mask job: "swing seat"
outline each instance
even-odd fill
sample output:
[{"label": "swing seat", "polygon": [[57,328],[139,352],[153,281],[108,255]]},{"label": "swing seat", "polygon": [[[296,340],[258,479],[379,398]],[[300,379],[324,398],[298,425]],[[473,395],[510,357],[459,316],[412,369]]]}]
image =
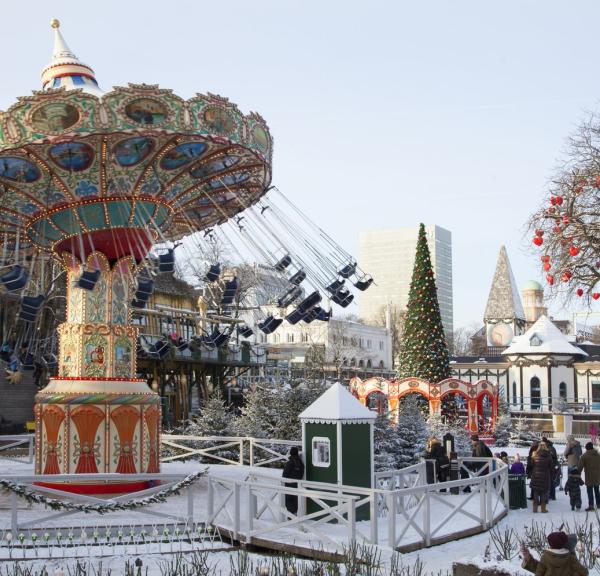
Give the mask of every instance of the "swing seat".
[{"label": "swing seat", "polygon": [[338,271],[338,273],[342,278],[347,279],[351,276],[356,272],[357,264],[358,263],[354,262],[346,265]]},{"label": "swing seat", "polygon": [[45,300],[45,296],[40,294],[40,295],[34,297],[30,296],[26,296],[22,297],[19,313],[19,318],[27,322],[33,322],[35,321],[42,306]]},{"label": "swing seat", "polygon": [[134,308],[142,309],[145,308],[147,302],[154,291],[154,282],[150,279],[146,280],[138,280],[138,285],[131,304]]},{"label": "swing seat", "polygon": [[371,277],[366,277],[354,283],[354,285],[358,290],[363,291],[367,290],[372,284],[373,282],[373,278]]},{"label": "swing seat", "polygon": [[306,312],[298,310],[299,309],[295,309],[285,317],[286,320],[289,324],[294,325],[296,324],[305,317]]},{"label": "swing seat", "polygon": [[24,371],[25,370],[30,371],[34,370],[35,364],[35,359],[34,355],[28,352],[24,352],[19,356],[19,360]]},{"label": "swing seat", "polygon": [[316,290],[307,297],[297,306],[297,310],[303,313],[305,313],[312,308],[321,302],[322,298],[321,294]]},{"label": "swing seat", "polygon": [[99,279],[101,274],[101,270],[96,270],[92,271],[84,271],[81,275],[77,282],[77,286],[83,289],[90,291],[94,290],[95,286]]},{"label": "swing seat", "polygon": [[265,334],[271,334],[280,326],[283,321],[284,320],[280,318],[276,318],[272,316],[268,316],[264,321],[258,324],[258,328]]},{"label": "swing seat", "polygon": [[18,291],[24,288],[28,279],[28,273],[26,269],[19,265],[15,265],[7,273],[0,276],[0,282],[8,292]]},{"label": "swing seat", "polygon": [[212,348],[219,348],[225,344],[226,344],[230,337],[230,335],[226,333],[218,331],[214,331],[208,336],[202,337],[203,342]]},{"label": "swing seat", "polygon": [[329,284],[326,288],[327,291],[333,294],[337,292],[342,288],[344,287],[344,280],[335,279],[330,285]]},{"label": "swing seat", "polygon": [[225,283],[225,286],[221,300],[221,305],[224,306],[233,304],[238,288],[238,281],[236,276],[233,279]]},{"label": "swing seat", "polygon": [[328,322],[331,318],[332,312],[331,310],[327,311],[320,307],[317,307],[313,310],[316,310],[316,318],[314,319],[324,322]]},{"label": "swing seat", "polygon": [[206,274],[204,280],[209,283],[215,282],[219,277],[221,272],[221,268],[219,263],[210,266],[209,269]]},{"label": "swing seat", "polygon": [[284,272],[287,267],[292,263],[292,259],[290,255],[288,254],[287,254],[281,258],[274,266],[274,269],[279,272]]},{"label": "swing seat", "polygon": [[251,337],[254,333],[254,332],[250,327],[246,325],[241,325],[243,326],[237,326],[236,330],[237,334],[241,336],[242,337],[247,338]]},{"label": "swing seat", "polygon": [[346,308],[354,299],[354,295],[350,293],[346,288],[345,290],[341,290],[336,293],[332,295],[331,300],[335,303],[344,308]]},{"label": "swing seat", "polygon": [[285,308],[291,305],[296,299],[302,295],[302,290],[299,286],[294,286],[289,290],[281,297],[278,300],[278,307]]},{"label": "swing seat", "polygon": [[181,337],[180,336],[175,344],[177,350],[180,351],[185,351],[189,346],[188,342]]},{"label": "swing seat", "polygon": [[159,255],[159,264],[158,269],[160,273],[170,273],[174,272],[175,262],[174,249],[169,249],[166,254]]},{"label": "swing seat", "polygon": [[306,278],[306,272],[302,269],[300,269],[294,274],[289,278],[289,282],[297,286],[299,286]]},{"label": "swing seat", "polygon": [[169,352],[169,344],[163,340],[158,340],[149,348],[148,352],[150,357],[158,359],[163,359]]}]

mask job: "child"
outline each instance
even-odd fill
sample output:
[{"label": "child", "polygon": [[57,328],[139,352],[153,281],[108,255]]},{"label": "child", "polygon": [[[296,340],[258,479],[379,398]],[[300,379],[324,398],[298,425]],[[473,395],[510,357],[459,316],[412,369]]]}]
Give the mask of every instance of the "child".
[{"label": "child", "polygon": [[581,494],[581,487],[584,483],[578,468],[574,466],[570,466],[568,469],[568,478],[565,484],[564,489],[565,494],[569,494],[570,500],[571,510],[580,510],[582,505]]}]

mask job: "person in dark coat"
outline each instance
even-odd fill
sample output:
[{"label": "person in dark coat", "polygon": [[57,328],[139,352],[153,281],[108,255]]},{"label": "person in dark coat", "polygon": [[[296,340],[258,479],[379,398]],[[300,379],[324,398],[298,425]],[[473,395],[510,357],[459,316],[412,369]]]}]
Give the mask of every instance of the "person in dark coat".
[{"label": "person in dark coat", "polygon": [[589,572],[578,560],[576,555],[570,545],[569,537],[565,532],[552,532],[547,536],[548,548],[542,554],[539,561],[532,557],[528,548],[524,547],[522,550],[523,561],[522,566],[525,570],[536,574],[536,576],[588,576]]},{"label": "person in dark coat", "polygon": [[[480,440],[478,434],[471,435],[472,457],[477,458],[493,458],[493,454],[488,446],[481,440]],[[480,462],[473,462],[470,467],[473,471],[477,473],[484,468],[487,464]],[[488,470],[491,472],[491,468]]]},{"label": "person in dark coat", "polygon": [[[300,458],[298,448],[294,446],[290,450],[290,454],[283,471],[282,477],[297,480],[303,479],[304,475],[304,464]],[[287,510],[294,515],[297,514],[298,508],[298,497],[293,494],[285,494],[285,505]],[[297,488],[297,482],[285,482],[285,487]]]},{"label": "person in dark coat", "polygon": [[576,466],[570,466],[568,469],[568,478],[564,487],[564,492],[569,495],[570,499],[571,510],[580,510],[582,505],[581,492],[581,486],[585,484],[581,478],[581,474]]},{"label": "person in dark coat", "polygon": [[427,451],[425,455],[426,460],[435,460],[435,465],[437,480],[439,482],[444,482],[448,480],[449,475],[450,461],[439,439],[434,437],[429,440]]},{"label": "person in dark coat", "polygon": [[[533,467],[533,454],[538,450],[539,446],[539,441],[535,440],[532,444],[529,450],[526,462],[526,475],[529,480],[531,480],[531,475]],[[530,493],[529,500],[533,500],[533,489],[530,484]]]},{"label": "person in dark coat", "polygon": [[549,499],[556,500],[556,486],[558,485],[560,476],[560,468],[557,451],[552,442],[545,437],[542,437],[542,442],[546,443],[553,460],[553,468],[551,485],[550,486]]},{"label": "person in dark coat", "polygon": [[546,513],[548,511],[546,507],[550,490],[550,486],[552,481],[553,465],[553,460],[550,452],[545,442],[540,442],[539,448],[532,456],[532,464],[530,485],[533,491],[533,512],[538,513],[538,506],[541,506],[541,512]]},{"label": "person in dark coat", "polygon": [[589,504],[585,511],[592,511],[595,509],[594,504],[594,495],[596,502],[596,506],[600,508],[600,454],[595,450],[592,442],[588,442],[585,446],[586,450],[580,459],[578,466],[579,472],[584,471],[585,475],[585,483],[587,491]]}]

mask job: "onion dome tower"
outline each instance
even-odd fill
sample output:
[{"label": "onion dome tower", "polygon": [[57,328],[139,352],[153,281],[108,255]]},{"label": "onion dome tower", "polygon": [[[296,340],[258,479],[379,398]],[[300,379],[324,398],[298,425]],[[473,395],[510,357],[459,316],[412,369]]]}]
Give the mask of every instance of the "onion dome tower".
[{"label": "onion dome tower", "polygon": [[[49,476],[60,473],[159,473],[160,399],[136,373],[137,326],[131,323],[131,308],[152,291],[152,283],[137,278],[141,268],[149,269],[146,257],[152,245],[168,246],[184,236],[224,222],[258,201],[270,185],[272,141],[265,121],[257,114],[244,115],[224,97],[199,94],[187,101],[158,86],[131,85],[101,92],[91,68],[79,61],[65,41],[55,19],[53,57],[42,73],[43,90],[22,98],[0,117],[0,231],[6,251],[14,250],[22,263],[42,252],[62,263],[67,281],[67,320],[59,326],[58,374],[36,397],[36,473]],[[14,265],[10,271],[0,271],[0,288],[17,293],[27,285],[27,272],[22,265]],[[174,271],[173,249],[164,248],[154,275]],[[82,491],[107,490],[84,483],[70,487]],[[33,303],[27,301],[32,316],[37,312]],[[39,307],[44,298],[42,293],[34,303]]]}]

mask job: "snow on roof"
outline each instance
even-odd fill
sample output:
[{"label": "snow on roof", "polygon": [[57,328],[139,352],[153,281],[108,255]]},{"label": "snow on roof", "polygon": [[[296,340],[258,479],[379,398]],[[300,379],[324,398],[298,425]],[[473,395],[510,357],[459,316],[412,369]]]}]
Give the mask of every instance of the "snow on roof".
[{"label": "snow on roof", "polygon": [[543,315],[527,330],[525,334],[514,338],[512,343],[507,349],[502,352],[503,355],[528,354],[542,355],[547,354],[553,354],[588,355],[584,351],[570,343],[567,338],[551,321],[547,316]]},{"label": "snow on roof", "polygon": [[361,404],[343,385],[338,382],[333,385],[298,416],[302,420],[375,420],[376,414]]}]

